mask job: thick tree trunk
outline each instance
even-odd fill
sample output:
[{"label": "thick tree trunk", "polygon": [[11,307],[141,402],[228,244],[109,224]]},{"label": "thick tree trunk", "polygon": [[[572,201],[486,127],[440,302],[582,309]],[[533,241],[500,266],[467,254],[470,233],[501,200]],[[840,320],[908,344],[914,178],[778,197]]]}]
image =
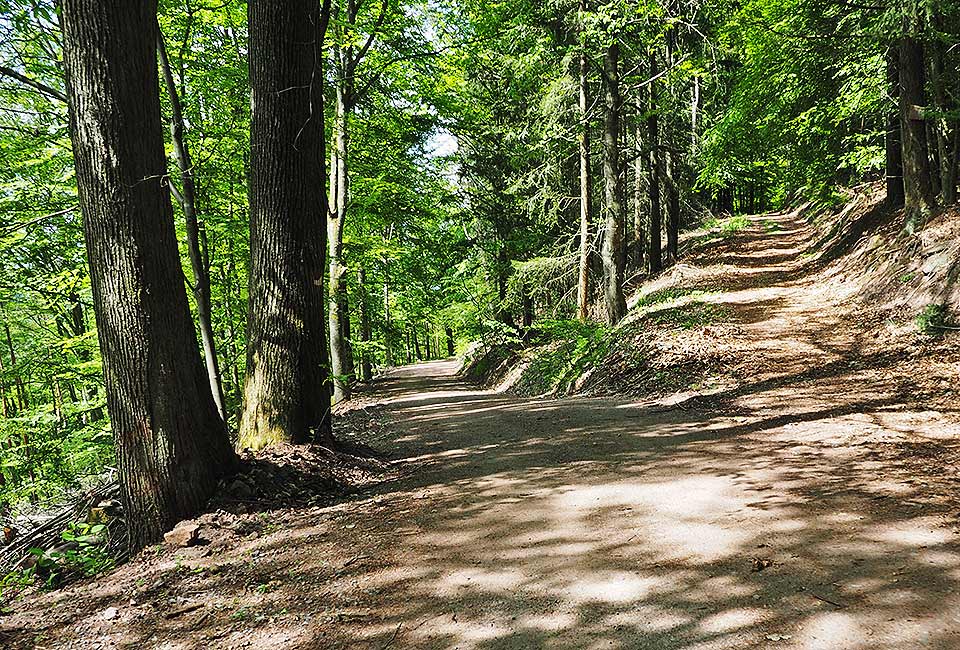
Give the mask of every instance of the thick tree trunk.
[{"label": "thick tree trunk", "polygon": [[603,269],[603,283],[607,325],[616,325],[626,314],[627,308],[623,290],[624,279],[623,246],[625,213],[623,179],[620,168],[620,144],[621,102],[619,84],[619,45],[615,43],[608,47],[604,60],[605,107],[603,140],[604,148],[603,172],[605,181],[604,232],[601,254]]},{"label": "thick tree trunk", "polygon": [[935,204],[932,186],[925,116],[924,118],[925,102],[924,47],[917,39],[905,34],[900,43],[900,112],[903,132],[903,169],[905,197],[905,207],[909,214],[912,225],[916,225],[932,211]]},{"label": "thick tree trunk", "polygon": [[325,162],[322,83],[322,44],[329,8],[311,0],[252,0],[248,5],[250,44],[249,64],[252,100],[250,193],[251,253],[245,405],[239,440],[242,447],[260,448],[278,442],[332,444],[329,375],[324,307],[324,292],[327,202],[324,190]]},{"label": "thick tree trunk", "polygon": [[[590,153],[589,102],[589,85],[588,80],[589,62],[585,52],[581,52],[579,58],[579,109],[580,123],[579,150],[580,200],[580,234],[578,288],[578,315],[581,321],[586,321],[589,316],[589,282],[591,239],[590,226],[592,219],[592,177]],[[586,0],[580,0],[580,12],[586,11]]]},{"label": "thick tree trunk", "polygon": [[192,289],[194,296],[206,368],[212,394],[222,419],[227,420],[221,375],[212,323],[211,288],[209,267],[201,249],[200,230],[196,206],[196,195],[194,179],[194,169],[190,153],[185,140],[185,126],[180,98],[167,55],[163,34],[157,29],[157,47],[163,76],[171,107],[170,131],[174,155],[181,178],[181,190],[177,196],[185,217],[188,254],[194,278]]},{"label": "thick tree trunk", "polygon": [[[649,228],[649,239],[648,264],[651,275],[657,275],[662,269],[662,248],[661,233],[662,223],[660,193],[660,187],[659,126],[657,112],[657,97],[656,82],[649,84],[649,111],[647,120],[648,138],[647,146],[649,147],[648,165],[649,179],[648,184],[650,213],[648,222]],[[651,51],[649,58],[649,74],[652,78],[658,74],[658,65],[655,51]]]},{"label": "thick tree trunk", "polygon": [[175,235],[170,197],[164,183],[166,170],[161,123],[155,42],[156,2],[103,3],[98,0],[65,0],[61,2],[65,69],[68,81],[72,140],[104,374],[130,541],[135,549],[155,541],[176,522],[199,511],[222,478],[236,465],[223,420],[219,417],[200,356],[189,311]]},{"label": "thick tree trunk", "polygon": [[366,279],[366,274],[364,269],[360,268],[357,273],[358,295],[360,315],[361,335],[361,340],[363,344],[360,354],[361,378],[363,382],[369,382],[372,378],[372,369],[370,357],[369,347],[372,337],[372,332],[367,294]]}]

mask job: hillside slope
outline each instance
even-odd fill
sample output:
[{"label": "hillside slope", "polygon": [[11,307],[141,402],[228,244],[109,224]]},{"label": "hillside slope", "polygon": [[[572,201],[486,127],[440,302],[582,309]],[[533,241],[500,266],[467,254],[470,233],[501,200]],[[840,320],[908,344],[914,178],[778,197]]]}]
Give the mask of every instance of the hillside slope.
[{"label": "hillside slope", "polygon": [[527,348],[504,346],[477,349],[465,366],[466,374],[490,386],[527,396],[575,394],[651,397],[675,403],[769,382],[856,371],[911,378],[911,394],[932,404],[950,402],[952,387],[957,384],[960,342],[949,324],[960,309],[960,217],[955,210],[940,215],[916,235],[906,235],[902,214],[885,210],[880,192],[868,185],[837,210],[816,212],[807,205],[785,212],[729,219],[685,236],[683,262],[655,280],[639,286],[630,301],[631,311],[623,323],[611,331],[565,323],[547,323]]}]

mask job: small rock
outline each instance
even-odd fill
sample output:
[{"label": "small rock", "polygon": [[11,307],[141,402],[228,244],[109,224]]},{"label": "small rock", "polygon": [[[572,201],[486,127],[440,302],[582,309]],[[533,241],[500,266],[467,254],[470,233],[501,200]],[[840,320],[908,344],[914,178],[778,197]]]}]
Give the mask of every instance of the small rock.
[{"label": "small rock", "polygon": [[110,607],[103,611],[102,619],[107,621],[115,619],[119,615],[119,610],[115,607]]},{"label": "small rock", "polygon": [[179,522],[175,528],[164,535],[165,542],[170,545],[180,547],[187,547],[195,545],[199,539],[200,524],[190,521]]}]

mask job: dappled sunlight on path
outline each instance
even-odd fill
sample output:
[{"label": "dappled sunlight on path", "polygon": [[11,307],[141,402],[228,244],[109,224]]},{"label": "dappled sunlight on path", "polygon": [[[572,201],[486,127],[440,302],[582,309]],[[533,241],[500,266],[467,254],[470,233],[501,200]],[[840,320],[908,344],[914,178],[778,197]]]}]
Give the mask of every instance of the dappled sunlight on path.
[{"label": "dappled sunlight on path", "polygon": [[[868,448],[848,444],[852,429],[875,438],[901,436],[878,406],[849,417],[799,410],[765,418],[761,411],[738,417],[713,417],[703,411],[663,411],[601,399],[530,401],[475,390],[454,380],[452,364],[431,364],[395,371],[385,382],[389,410],[398,430],[398,451],[431,463],[400,490],[387,488],[388,503],[417,495],[400,520],[370,517],[361,525],[390,555],[389,567],[358,576],[385,595],[376,623],[366,626],[358,641],[375,648],[397,634],[397,647],[450,648],[871,648],[959,648],[960,548],[945,505],[916,503],[924,492],[869,458]],[[420,375],[430,390],[414,393]]]}]

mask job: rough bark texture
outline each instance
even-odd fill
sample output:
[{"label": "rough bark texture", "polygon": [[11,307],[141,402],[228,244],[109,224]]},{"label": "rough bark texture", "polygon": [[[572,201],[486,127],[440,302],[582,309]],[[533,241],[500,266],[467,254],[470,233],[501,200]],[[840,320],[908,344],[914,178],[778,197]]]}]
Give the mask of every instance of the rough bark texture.
[{"label": "rough bark texture", "polygon": [[179,520],[199,512],[221,478],[233,470],[235,461],[226,430],[213,401],[189,311],[175,235],[169,193],[163,182],[166,170],[161,123],[155,43],[156,1],[103,3],[99,0],[63,0],[64,63],[68,81],[72,138],[104,374],[130,539],[135,549],[154,541]]},{"label": "rough bark texture", "polygon": [[251,259],[249,298],[247,373],[245,388],[245,407],[240,430],[240,446],[258,448],[281,441],[331,443],[329,375],[324,307],[324,278],[327,206],[324,188],[325,154],[323,121],[321,49],[326,7],[310,0],[251,0],[248,6],[250,45],[249,63],[252,98],[250,195]]},{"label": "rough bark texture", "polygon": [[605,225],[601,254],[603,269],[603,280],[606,320],[609,325],[616,325],[626,314],[627,309],[623,289],[624,279],[623,248],[625,212],[623,182],[620,172],[620,141],[621,103],[619,87],[619,46],[615,44],[609,46],[604,58],[605,104],[603,141],[604,147],[603,171],[605,183]]},{"label": "rough bark texture", "polygon": [[194,277],[192,289],[196,306],[205,364],[212,395],[222,419],[227,420],[221,374],[212,323],[211,289],[209,265],[201,243],[201,233],[196,204],[196,194],[192,159],[185,140],[185,125],[180,97],[169,62],[162,33],[157,29],[157,46],[164,82],[171,105],[170,133],[175,159],[180,173],[181,189],[178,197],[185,219],[188,253]]},{"label": "rough bark texture", "polygon": [[[650,213],[648,222],[649,232],[648,266],[651,274],[658,274],[662,269],[662,246],[661,233],[662,225],[660,190],[659,185],[660,181],[659,132],[657,109],[657,92],[655,83],[651,83],[649,89],[650,109],[647,120],[649,156],[648,161],[649,182],[648,184]],[[649,57],[649,74],[652,78],[658,74],[658,65],[655,52],[652,51]]]},{"label": "rough bark texture", "polygon": [[903,176],[905,195],[905,207],[910,214],[913,222],[921,220],[934,208],[934,201],[927,141],[926,122],[923,115],[925,99],[924,51],[921,43],[914,37],[907,35],[900,40],[900,111],[902,122]]},{"label": "rough bark texture", "polygon": [[[588,82],[589,62],[585,52],[581,52],[579,59],[579,108],[581,121],[579,143],[580,210],[580,233],[578,291],[578,317],[585,322],[589,316],[589,281],[591,241],[590,236],[590,226],[592,219],[592,175],[590,155],[590,137],[588,113],[589,107],[589,86]],[[586,8],[586,0],[580,0],[580,11],[584,12]]]}]

